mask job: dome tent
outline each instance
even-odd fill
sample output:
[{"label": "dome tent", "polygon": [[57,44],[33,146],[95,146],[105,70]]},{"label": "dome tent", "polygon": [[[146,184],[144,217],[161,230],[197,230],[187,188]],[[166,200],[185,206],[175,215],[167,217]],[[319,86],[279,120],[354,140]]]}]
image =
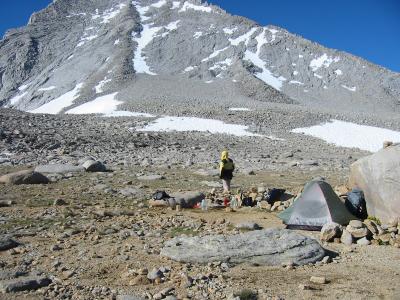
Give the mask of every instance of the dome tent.
[{"label": "dome tent", "polygon": [[324,224],[334,222],[343,225],[348,224],[351,219],[358,219],[350,213],[328,183],[322,180],[312,180],[306,184],[302,192],[290,207],[278,215],[289,228],[295,228],[315,230],[321,229]]}]

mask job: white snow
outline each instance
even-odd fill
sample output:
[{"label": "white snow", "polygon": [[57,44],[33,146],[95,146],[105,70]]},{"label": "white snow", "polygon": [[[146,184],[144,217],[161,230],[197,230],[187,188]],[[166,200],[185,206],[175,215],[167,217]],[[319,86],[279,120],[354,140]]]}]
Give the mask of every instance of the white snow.
[{"label": "white snow", "polygon": [[294,72],[293,70],[293,75],[295,76],[299,74],[299,72],[295,70]]},{"label": "white snow", "polygon": [[354,86],[355,87],[350,87],[345,85],[341,85],[342,87],[352,92],[355,92],[357,88]]},{"label": "white snow", "polygon": [[166,0],[160,0],[160,1],[150,5],[151,7],[160,8],[168,3],[167,2]]},{"label": "white snow", "polygon": [[107,78],[106,76],[103,80],[98,83],[95,87],[96,94],[101,93],[104,91],[103,89],[106,84],[112,81],[112,79],[107,79]]},{"label": "white snow", "polygon": [[176,30],[178,27],[179,22],[180,24],[180,20],[177,20],[177,21],[169,23],[166,27],[165,25],[165,29],[170,30],[168,31]]},{"label": "white snow", "polygon": [[126,5],[127,4],[120,4],[115,7],[109,10],[107,10],[104,12],[102,18],[104,19],[100,22],[103,24],[106,24],[110,22],[110,20],[116,17]]},{"label": "white snow", "polygon": [[298,128],[291,131],[295,133],[301,133],[322,139],[328,143],[343,147],[352,148],[357,148],[371,152],[375,152],[382,148],[383,142],[388,140],[395,142],[400,142],[400,132],[378,127],[369,126],[336,120],[332,120],[324,124],[314,126],[306,128]]},{"label": "white snow", "polygon": [[303,58],[304,56],[299,54],[298,56],[299,58]]},{"label": "white snow", "polygon": [[118,45],[120,42],[120,40],[118,38],[116,41],[115,39],[114,45]]},{"label": "white snow", "polygon": [[339,69],[338,69],[334,71],[336,75],[340,76],[341,75],[344,73]]},{"label": "white snow", "polygon": [[111,113],[116,110],[116,109],[118,105],[124,103],[115,99],[115,96],[119,93],[112,93],[114,94],[105,95],[97,98],[89,102],[83,104],[67,111],[66,114],[106,114]]},{"label": "white snow", "polygon": [[14,97],[10,99],[10,104],[13,105],[17,104],[23,97],[27,95],[27,92],[22,93],[24,94],[14,96]]},{"label": "white snow", "polygon": [[292,80],[288,83],[292,84],[303,85],[304,85],[304,83],[297,81]]},{"label": "white snow", "polygon": [[223,52],[229,48],[229,47],[229,46],[222,49],[214,51],[213,53],[206,58],[201,61],[204,62],[205,62],[213,58],[218,56],[219,54]]},{"label": "white snow", "polygon": [[79,97],[79,92],[83,85],[82,83],[76,85],[76,87],[72,90],[49,102],[29,112],[34,113],[39,113],[56,114],[60,112],[65,108],[72,105],[74,100]]},{"label": "white snow", "polygon": [[[280,90],[282,86],[282,82],[287,79],[281,76],[278,78],[273,75],[270,70],[265,67],[265,62],[259,57],[262,45],[266,42],[265,35],[265,31],[264,31],[256,38],[258,42],[257,47],[257,53],[254,53],[248,50],[246,50],[244,58],[252,62],[256,66],[263,70],[255,75],[256,77],[278,90]],[[246,44],[249,42],[247,40]]]},{"label": "white snow", "polygon": [[145,127],[137,130],[141,131],[170,132],[174,131],[183,132],[191,131],[204,132],[208,132],[214,134],[226,134],[238,136],[261,136],[247,131],[248,126],[231,124],[227,124],[223,122],[218,120],[197,118],[195,117],[174,117],[166,116],[158,119],[151,123]]},{"label": "white snow", "polygon": [[[257,43],[257,49],[256,54],[246,49],[244,59],[251,61],[255,66],[259,67],[262,71],[255,74],[256,77],[278,90],[280,90],[282,86],[282,82],[287,80],[281,76],[277,78],[265,67],[265,63],[260,57],[261,48],[267,41],[265,35],[265,29],[256,37]],[[239,45],[242,41],[247,46],[251,37],[258,28],[252,28],[249,32],[235,39],[229,39],[232,45]]]},{"label": "white snow", "polygon": [[74,56],[75,55],[71,55],[66,59],[68,60],[72,59]]},{"label": "white snow", "polygon": [[209,80],[204,82],[208,84],[213,82],[213,80]]},{"label": "white snow", "polygon": [[143,24],[143,29],[140,37],[134,39],[138,44],[136,51],[135,49],[134,60],[134,67],[137,73],[145,73],[151,75],[156,75],[158,74],[152,72],[146,62],[146,58],[143,54],[143,49],[152,41],[154,37],[157,33],[162,27],[151,27],[147,24]]},{"label": "white snow", "polygon": [[48,86],[50,87],[39,88],[38,91],[48,91],[56,89],[56,86]]},{"label": "white snow", "polygon": [[195,32],[193,36],[196,40],[197,39],[203,35],[203,32]]},{"label": "white snow", "polygon": [[324,84],[323,89],[327,89],[329,88],[325,85]]},{"label": "white snow", "polygon": [[232,59],[228,58],[223,61],[217,62],[213,65],[213,66],[209,68],[209,70],[213,70],[218,69],[226,70],[228,66],[232,65]]},{"label": "white snow", "polygon": [[80,41],[77,45],[76,48],[80,47],[84,45],[86,41],[90,41],[95,39],[99,36],[97,35],[90,35],[92,36],[82,37]]},{"label": "white snow", "polygon": [[232,107],[228,109],[230,110],[228,111],[250,111],[250,110],[249,108],[239,107]]},{"label": "white snow", "polygon": [[311,67],[314,72],[318,70],[319,68],[323,67],[327,68],[328,67],[334,62],[338,62],[340,59],[339,57],[335,57],[335,58],[328,56],[325,52],[323,55],[319,57],[312,60],[311,61],[309,66]]},{"label": "white snow", "polygon": [[132,112],[128,111],[116,111],[118,105],[124,103],[115,99],[115,98],[118,93],[112,93],[114,94],[105,95],[97,98],[89,102],[83,104],[67,111],[66,114],[101,114],[105,117],[119,117],[123,116],[130,117],[154,117],[153,115],[145,113]]},{"label": "white snow", "polygon": [[173,0],[171,9],[178,9],[180,6],[180,1],[174,1]]},{"label": "white snow", "polygon": [[316,73],[312,74],[315,76],[313,77],[316,77],[320,79],[321,79],[324,77]]},{"label": "white snow", "polygon": [[232,34],[236,31],[237,31],[238,28],[236,27],[232,28],[223,28],[224,33],[227,34],[231,35]]},{"label": "white snow", "polygon": [[21,86],[17,89],[20,91],[23,91],[27,89],[28,88],[30,84],[26,84]]},{"label": "white snow", "polygon": [[276,39],[276,35],[279,31],[275,29],[267,29],[271,32],[272,36],[270,41],[269,41],[270,43],[275,41]]},{"label": "white snow", "polygon": [[230,43],[234,46],[238,46],[241,42],[245,42],[247,46],[247,44],[249,39],[254,33],[254,32],[258,29],[254,27],[248,32],[234,39],[229,39]]},{"label": "white snow", "polygon": [[186,68],[185,67],[184,72],[189,72],[195,69],[196,68],[198,67],[196,66],[190,66]]},{"label": "white snow", "polygon": [[156,116],[147,113],[143,113],[126,111],[114,111],[112,112],[111,112],[103,114],[104,117],[141,117],[152,118]]},{"label": "white snow", "polygon": [[189,2],[185,1],[184,5],[182,7],[179,11],[180,12],[184,12],[188,10],[189,9],[210,13],[212,12],[212,11],[211,7],[207,7],[193,4]]},{"label": "white snow", "polygon": [[292,63],[292,66],[296,66],[297,64],[296,63]]}]

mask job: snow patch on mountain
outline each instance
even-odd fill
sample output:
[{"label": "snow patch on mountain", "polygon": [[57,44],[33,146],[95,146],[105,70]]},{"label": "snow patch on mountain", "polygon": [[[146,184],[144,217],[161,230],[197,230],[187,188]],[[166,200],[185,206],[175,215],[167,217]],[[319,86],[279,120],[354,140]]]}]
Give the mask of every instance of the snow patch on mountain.
[{"label": "snow patch on mountain", "polygon": [[[142,31],[136,35],[139,35],[132,39],[137,42],[138,45],[134,54],[134,59],[133,59],[135,71],[138,73],[143,73],[151,75],[158,75],[150,71],[150,67],[147,65],[146,58],[143,54],[144,49],[153,39],[156,35],[163,27],[151,27],[150,24],[142,24]],[[151,6],[156,7],[159,5],[156,3],[150,6],[143,7],[138,4],[138,2],[133,2],[138,12],[139,12],[142,23],[150,18],[145,15]]]},{"label": "snow patch on mountain", "polygon": [[124,103],[115,99],[117,92],[111,94],[102,96],[95,99],[89,102],[85,103],[67,111],[66,114],[106,114],[114,112],[119,104]]},{"label": "snow patch on mountain", "polygon": [[50,91],[56,89],[56,86],[48,86],[50,87],[39,88],[38,91]]},{"label": "snow patch on mountain", "polygon": [[29,93],[25,92],[19,95],[17,95],[10,99],[10,105],[12,105],[12,106],[16,104]]},{"label": "snow patch on mountain", "polygon": [[33,110],[32,110],[28,112],[35,113],[39,113],[56,114],[60,113],[63,109],[72,105],[74,100],[78,98],[79,96],[79,92],[83,85],[83,83],[80,83],[75,86],[75,88],[70,91],[51,101]]},{"label": "snow patch on mountain", "polygon": [[191,10],[199,11],[209,13],[213,12],[211,7],[207,7],[198,5],[196,5],[192,3],[185,1],[184,5],[182,7],[179,11],[180,12],[184,12],[190,9]]},{"label": "snow patch on mountain", "polygon": [[378,127],[369,126],[336,120],[331,120],[331,122],[306,128],[298,128],[291,131],[294,133],[301,133],[322,139],[328,143],[343,147],[352,148],[357,148],[371,152],[375,152],[381,149],[384,141],[400,142],[400,132]]},{"label": "snow patch on mountain", "polygon": [[337,57],[333,58],[334,57],[328,56],[325,52],[323,55],[319,57],[312,60],[311,61],[309,65],[311,68],[313,72],[314,72],[321,68],[322,67],[328,68],[333,62],[339,62],[341,58]]},{"label": "snow patch on mountain", "polygon": [[[281,76],[275,77],[270,70],[265,67],[265,63],[260,57],[261,48],[267,41],[265,35],[265,29],[256,37],[257,43],[257,51],[258,52],[254,53],[248,50],[245,51],[244,59],[248,60],[253,63],[257,67],[263,71],[255,73],[255,76],[269,85],[273,87],[278,90],[281,90],[283,82],[287,79]],[[247,45],[252,34],[248,35],[247,33],[247,39],[244,43]]]},{"label": "snow patch on mountain", "polygon": [[203,32],[195,32],[193,36],[196,40],[197,39],[200,38],[203,34]]},{"label": "snow patch on mountain", "polygon": [[232,124],[228,124],[223,122],[219,120],[209,119],[205,119],[193,117],[173,117],[167,116],[158,119],[151,123],[145,127],[137,130],[139,131],[156,132],[171,132],[175,131],[182,132],[192,131],[203,132],[208,132],[214,134],[227,134],[237,136],[261,136],[247,131],[248,130],[248,126]]},{"label": "snow patch on mountain", "polygon": [[106,24],[110,22],[110,20],[114,18],[119,14],[120,14],[123,8],[126,7],[126,4],[122,4],[124,3],[117,5],[117,6],[105,11],[102,16],[102,20],[101,22],[102,24]]},{"label": "snow patch on mountain", "polygon": [[101,93],[104,91],[103,89],[106,84],[112,81],[112,79],[108,79],[106,76],[103,80],[98,83],[95,87],[96,94]]},{"label": "snow patch on mountain", "polygon": [[229,38],[230,43],[234,46],[238,46],[240,43],[245,42],[247,44],[250,38],[257,30],[258,29],[254,27],[248,32],[238,37],[233,39]]},{"label": "snow patch on mountain", "polygon": [[350,87],[345,85],[341,85],[343,88],[352,92],[356,92],[357,88],[354,86],[355,87]]}]

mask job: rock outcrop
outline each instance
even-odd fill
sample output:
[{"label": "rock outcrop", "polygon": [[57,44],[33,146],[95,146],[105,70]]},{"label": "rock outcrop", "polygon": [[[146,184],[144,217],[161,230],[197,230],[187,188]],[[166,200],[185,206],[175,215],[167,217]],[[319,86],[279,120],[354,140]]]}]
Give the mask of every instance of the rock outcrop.
[{"label": "rock outcrop", "polygon": [[352,187],[359,187],[364,193],[367,207],[368,215],[376,217],[383,222],[389,222],[400,217],[400,145],[394,145],[381,150],[373,155],[362,158],[351,165],[349,184]]},{"label": "rock outcrop", "polygon": [[266,230],[252,231],[241,234],[228,236],[226,235],[214,235],[202,237],[177,237],[167,242],[161,251],[161,255],[177,261],[184,262],[206,264],[206,263],[219,261],[234,264],[247,263],[261,265],[280,265],[284,263],[292,263],[296,265],[302,265],[319,261],[325,256],[325,251],[316,240],[302,235],[289,230],[281,229],[268,229]]}]

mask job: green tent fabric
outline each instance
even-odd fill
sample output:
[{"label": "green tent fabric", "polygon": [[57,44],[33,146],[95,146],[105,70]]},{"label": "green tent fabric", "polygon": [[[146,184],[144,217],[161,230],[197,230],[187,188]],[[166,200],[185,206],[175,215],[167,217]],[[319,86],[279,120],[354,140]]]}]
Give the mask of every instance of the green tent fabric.
[{"label": "green tent fabric", "polygon": [[295,227],[311,229],[320,229],[325,224],[331,222],[335,222],[342,225],[348,224],[351,219],[358,219],[350,213],[340,199],[333,190],[331,186],[327,182],[319,180],[313,180],[306,184],[302,192],[290,207],[278,215],[288,227]]}]

